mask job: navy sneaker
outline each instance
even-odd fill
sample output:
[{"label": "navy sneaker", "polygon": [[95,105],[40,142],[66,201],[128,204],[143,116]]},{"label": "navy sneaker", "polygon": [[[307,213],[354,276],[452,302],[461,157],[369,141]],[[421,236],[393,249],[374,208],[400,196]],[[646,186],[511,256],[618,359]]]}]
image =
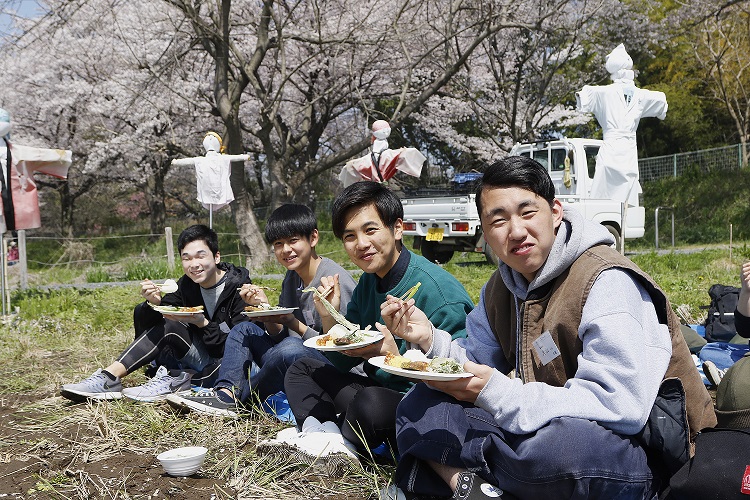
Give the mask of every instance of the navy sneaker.
[{"label": "navy sneaker", "polygon": [[172,394],[167,396],[166,399],[169,404],[180,411],[194,411],[201,414],[222,416],[232,418],[238,418],[239,414],[239,410],[236,401],[228,402],[220,398],[216,391],[212,390],[204,390],[196,393],[184,394]]}]

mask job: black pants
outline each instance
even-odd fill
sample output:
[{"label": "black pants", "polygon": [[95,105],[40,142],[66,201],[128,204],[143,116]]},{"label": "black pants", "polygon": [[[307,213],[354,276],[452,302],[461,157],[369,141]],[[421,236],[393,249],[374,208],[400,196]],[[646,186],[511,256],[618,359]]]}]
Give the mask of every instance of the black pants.
[{"label": "black pants", "polygon": [[[172,370],[188,371],[178,362],[188,354],[195,341],[194,336],[187,325],[178,321],[165,320],[144,330],[121,354],[117,360],[125,366],[127,373],[131,373],[155,360],[157,364]],[[212,387],[217,378],[220,366],[218,360],[206,366],[192,376],[192,384],[206,387]]]},{"label": "black pants", "polygon": [[[285,390],[289,403],[297,422],[301,425],[308,416],[312,416],[322,422],[333,421],[341,424],[342,435],[357,446],[360,452],[376,447],[385,441],[392,450],[396,450],[395,418],[397,406],[404,394],[381,386],[376,382],[368,377],[347,372],[343,373],[335,367],[320,360],[309,358],[301,358],[288,368],[285,378]],[[342,416],[337,419],[337,413]]]}]

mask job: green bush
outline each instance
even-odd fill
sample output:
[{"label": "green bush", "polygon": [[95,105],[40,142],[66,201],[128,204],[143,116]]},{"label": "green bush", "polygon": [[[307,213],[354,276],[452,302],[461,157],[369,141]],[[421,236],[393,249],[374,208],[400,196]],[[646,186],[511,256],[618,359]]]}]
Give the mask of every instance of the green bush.
[{"label": "green bush", "polygon": [[124,279],[128,281],[137,281],[147,279],[162,279],[179,277],[182,273],[181,269],[178,275],[174,269],[169,268],[165,259],[138,258],[129,260],[125,263],[124,275]]},{"label": "green bush", "polygon": [[[750,169],[724,170],[705,172],[696,167],[688,170],[679,177],[662,179],[643,183],[644,205],[646,209],[646,234],[643,238],[649,242],[654,242],[654,211],[657,206],[669,206],[674,207],[676,243],[691,244],[729,242],[731,222],[734,240],[750,240]],[[671,238],[670,215],[666,212],[660,212],[660,238]]]},{"label": "green bush", "polygon": [[113,277],[110,274],[103,266],[97,266],[87,271],[86,276],[86,281],[89,283],[100,283],[114,281]]}]

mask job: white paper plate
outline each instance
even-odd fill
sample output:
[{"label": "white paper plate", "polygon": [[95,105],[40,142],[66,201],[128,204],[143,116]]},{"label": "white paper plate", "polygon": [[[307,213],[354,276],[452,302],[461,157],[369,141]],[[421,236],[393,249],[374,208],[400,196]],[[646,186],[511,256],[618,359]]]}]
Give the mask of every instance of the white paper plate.
[{"label": "white paper plate", "polygon": [[413,379],[435,381],[450,381],[465,378],[473,377],[473,374],[467,372],[454,374],[429,372],[403,369],[385,364],[385,356],[379,356],[368,359],[369,363],[389,373]]},{"label": "white paper plate", "polygon": [[265,310],[253,311],[243,311],[242,314],[246,316],[251,318],[268,316],[287,314],[293,312],[297,307],[292,308],[282,308]]},{"label": "white paper plate", "polygon": [[303,344],[307,347],[313,348],[322,351],[343,351],[367,346],[377,342],[384,338],[380,332],[370,330],[363,341],[346,345],[335,346],[323,345],[317,345],[317,339],[320,337],[312,337],[304,341]]}]

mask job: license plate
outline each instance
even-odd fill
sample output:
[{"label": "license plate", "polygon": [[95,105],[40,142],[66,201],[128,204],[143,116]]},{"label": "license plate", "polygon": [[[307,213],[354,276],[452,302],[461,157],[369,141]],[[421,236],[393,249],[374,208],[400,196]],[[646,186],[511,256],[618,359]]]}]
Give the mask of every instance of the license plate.
[{"label": "license plate", "polygon": [[442,241],[444,236],[444,228],[428,228],[426,237],[426,241]]}]

